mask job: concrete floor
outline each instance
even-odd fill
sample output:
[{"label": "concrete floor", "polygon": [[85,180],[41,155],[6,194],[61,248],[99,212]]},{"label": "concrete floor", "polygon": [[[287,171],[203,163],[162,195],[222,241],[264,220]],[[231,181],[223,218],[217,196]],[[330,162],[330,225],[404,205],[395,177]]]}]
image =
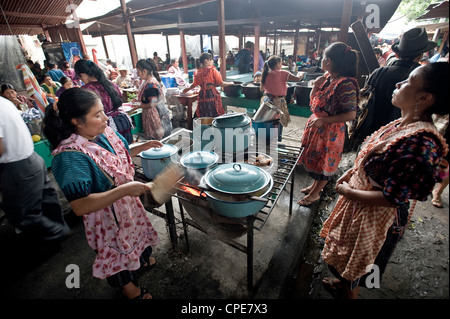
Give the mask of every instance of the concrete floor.
[{"label": "concrete floor", "polygon": [[[189,252],[181,221],[181,216],[176,211],[178,242],[178,247],[174,250],[170,242],[167,224],[162,218],[149,214],[149,218],[160,236],[161,244],[153,249],[158,264],[150,270],[139,272],[137,279],[139,285],[148,289],[155,300],[172,300],[178,308],[172,309],[172,303],[162,305],[178,313],[188,300],[197,306],[202,300],[211,299],[218,303],[227,300],[286,300],[281,305],[291,310],[299,305],[291,299],[330,299],[334,298],[319,285],[322,277],[329,274],[320,259],[320,244],[314,241],[319,223],[333,207],[333,198],[324,198],[321,203],[308,208],[301,207],[296,203],[302,195],[295,191],[292,215],[288,214],[289,193],[285,190],[262,231],[254,230],[254,263],[253,289],[247,289],[247,263],[246,255],[214,237],[188,226]],[[0,267],[1,281],[0,298],[21,299],[122,299],[121,293],[108,285],[106,281],[93,278],[91,269],[95,254],[87,244],[81,219],[70,213],[66,216],[72,231],[70,236],[57,247],[48,247],[21,239],[2,216],[0,210],[0,249],[2,256]],[[443,195],[445,209],[435,209],[429,202],[419,203],[414,219],[415,229],[407,233],[397,249],[386,271],[388,275],[381,289],[361,292],[361,299],[417,299],[424,298],[435,299],[448,298],[448,237],[448,187]],[[293,123],[283,130],[284,143],[298,146],[306,119],[293,116]],[[295,169],[295,190],[305,186],[310,182],[310,178],[300,166]],[[79,287],[69,289],[72,272],[67,266],[79,269]],[[245,246],[246,235],[237,240]],[[178,203],[174,198],[174,208],[178,211]],[[351,158],[342,166],[351,165]]]}]

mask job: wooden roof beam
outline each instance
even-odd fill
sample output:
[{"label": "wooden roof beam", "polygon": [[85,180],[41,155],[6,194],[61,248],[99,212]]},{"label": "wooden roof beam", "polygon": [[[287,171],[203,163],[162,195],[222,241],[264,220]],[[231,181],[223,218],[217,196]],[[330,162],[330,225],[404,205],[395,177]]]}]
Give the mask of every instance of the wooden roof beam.
[{"label": "wooden roof beam", "polygon": [[[214,2],[218,0],[186,0],[182,1],[166,4],[164,4],[144,9],[136,10],[129,10],[128,17],[135,17],[139,16],[152,14],[177,9],[183,9],[198,5],[205,4],[203,3]],[[115,9],[115,10],[103,15],[91,18],[85,19],[81,19],[78,23],[86,23],[100,20],[106,18],[122,15],[122,12]]]},{"label": "wooden roof beam", "polygon": [[17,17],[26,18],[30,18],[49,19],[66,20],[67,18],[68,17],[64,16],[47,15],[37,14],[27,13],[17,12],[6,11],[4,12],[6,16]]},{"label": "wooden roof beam", "polygon": [[183,0],[185,1],[174,2],[166,4],[163,4],[148,8],[144,9],[131,11],[130,16],[133,17],[152,14],[177,9],[181,9],[190,8],[194,6],[198,6],[207,3],[211,2],[215,2],[218,0]]}]

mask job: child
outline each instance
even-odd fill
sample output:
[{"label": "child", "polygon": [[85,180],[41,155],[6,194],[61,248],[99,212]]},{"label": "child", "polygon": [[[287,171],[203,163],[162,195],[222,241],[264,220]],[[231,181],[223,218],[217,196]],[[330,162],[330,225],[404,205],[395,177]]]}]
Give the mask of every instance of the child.
[{"label": "child", "polygon": [[56,91],[56,97],[58,97],[59,98],[62,93],[63,92],[68,89],[73,87],[73,83],[70,77],[66,76],[60,78],[60,82],[62,86]]},{"label": "child", "polygon": [[287,126],[290,121],[289,111],[287,107],[287,103],[285,99],[287,91],[287,82],[289,81],[298,82],[302,80],[303,76],[294,76],[288,71],[282,70],[282,61],[280,57],[276,56],[272,56],[265,62],[263,70],[260,89],[264,92],[263,101],[268,102],[274,105],[283,112],[283,114],[280,119],[280,135],[279,140],[281,140],[282,127]]},{"label": "child", "polygon": [[217,91],[216,86],[226,87],[234,84],[230,82],[223,82],[221,75],[213,65],[213,60],[210,53],[205,52],[201,54],[200,58],[196,59],[197,72],[194,76],[193,82],[191,86],[183,90],[183,94],[199,85],[201,89],[198,96],[198,106],[194,118],[207,117],[216,117],[225,114],[222,104],[220,93]]}]

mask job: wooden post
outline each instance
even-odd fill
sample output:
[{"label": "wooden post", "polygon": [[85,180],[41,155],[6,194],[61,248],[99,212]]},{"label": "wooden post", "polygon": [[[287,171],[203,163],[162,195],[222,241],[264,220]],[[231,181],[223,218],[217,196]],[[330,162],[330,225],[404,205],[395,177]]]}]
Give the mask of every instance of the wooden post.
[{"label": "wooden post", "polygon": [[253,70],[253,74],[255,74],[255,72],[259,71],[259,61],[260,55],[259,51],[260,45],[260,24],[256,24],[258,25],[255,25],[255,34],[254,53],[254,60],[253,62],[254,66]]},{"label": "wooden post", "polygon": [[350,24],[352,12],[353,0],[343,0],[343,4],[342,15],[340,30],[339,41],[342,42],[347,43],[348,39],[348,31]]},{"label": "wooden post", "polygon": [[224,0],[217,0],[218,8],[218,23],[219,45],[219,57],[221,61],[220,70],[221,75],[223,80],[226,80],[226,52],[225,43],[225,15]]},{"label": "wooden post", "polygon": [[448,32],[449,34],[448,30],[446,30],[443,35],[441,42],[441,44],[438,50],[438,53],[441,54],[445,44],[447,42],[448,36]]},{"label": "wooden post", "polygon": [[238,37],[239,41],[238,48],[239,51],[242,50],[243,46],[243,40],[242,33],[240,30],[238,33]]},{"label": "wooden post", "polygon": [[124,20],[127,37],[128,42],[129,46],[132,63],[133,67],[135,67],[138,60],[135,44],[134,37],[131,31],[130,21],[128,16],[126,2],[125,4],[125,0],[120,0],[122,11],[123,18]]},{"label": "wooden post", "polygon": [[126,0],[120,0],[124,22],[127,38],[129,46],[130,54],[132,62],[134,68],[138,60],[137,55],[135,44],[134,37],[131,31],[131,27],[130,22],[127,11],[127,7],[125,1]]},{"label": "wooden post", "polygon": [[294,61],[296,64],[297,60],[298,43],[299,32],[299,30],[297,27],[295,31],[294,46],[293,51]]},{"label": "wooden post", "polygon": [[107,59],[109,59],[109,54],[107,49],[106,40],[105,42],[105,38],[103,35],[101,36],[102,42],[106,56]]},{"label": "wooden post", "polygon": [[170,48],[169,43],[168,35],[166,35],[166,39],[167,53],[169,56],[169,62],[170,64],[170,59],[172,59],[170,52]]},{"label": "wooden post", "polygon": [[185,37],[184,30],[180,30],[180,37],[182,57],[183,67],[184,73],[188,74],[188,62],[186,50]]},{"label": "wooden post", "polygon": [[276,55],[277,50],[276,49],[277,45],[276,44],[277,38],[276,33],[276,29],[274,29],[274,39],[273,50],[272,55]]}]

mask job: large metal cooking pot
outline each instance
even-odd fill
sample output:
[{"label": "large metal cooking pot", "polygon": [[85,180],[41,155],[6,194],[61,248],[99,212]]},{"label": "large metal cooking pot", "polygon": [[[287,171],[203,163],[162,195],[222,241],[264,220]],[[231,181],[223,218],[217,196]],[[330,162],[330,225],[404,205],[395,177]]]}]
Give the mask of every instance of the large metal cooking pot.
[{"label": "large metal cooking pot", "polygon": [[262,97],[262,93],[260,89],[260,83],[249,82],[242,85],[242,92],[243,92],[246,99],[259,99]]},{"label": "large metal cooking pot", "polygon": [[[265,206],[268,200],[268,196],[273,186],[273,178],[269,173],[261,169],[261,175],[265,175],[269,182],[262,188],[253,192],[245,194],[231,194],[218,191],[203,191],[207,196],[207,201],[214,211],[223,216],[237,218],[244,217],[256,214],[259,211]],[[202,183],[206,180],[207,176],[205,175],[202,179]]]},{"label": "large metal cooking pot", "polygon": [[310,94],[313,87],[313,86],[308,84],[308,82],[299,82],[295,88],[296,100],[297,105],[302,106],[309,107],[310,101]]},{"label": "large metal cooking pot", "polygon": [[251,135],[255,134],[251,128],[251,119],[244,113],[237,113],[231,112],[215,118],[212,124],[214,129],[214,142],[217,150],[225,152],[241,152],[249,148]]},{"label": "large metal cooking pot", "polygon": [[229,97],[238,97],[241,95],[242,85],[240,85],[244,82],[237,81],[233,81],[234,84],[226,87],[223,87],[223,90],[226,96]]},{"label": "large metal cooking pot", "polygon": [[145,176],[151,180],[153,180],[159,173],[165,169],[167,165],[171,162],[177,163],[179,158],[178,152],[178,148],[174,145],[168,144],[163,144],[163,146],[159,148],[151,148],[136,155],[141,158],[141,163]]},{"label": "large metal cooking pot", "polygon": [[180,164],[185,170],[185,181],[191,185],[198,185],[201,179],[206,172],[216,166],[220,157],[215,153],[203,151],[195,151],[184,155],[180,159]]},{"label": "large metal cooking pot", "polygon": [[204,180],[207,186],[212,189],[217,191],[229,194],[247,194],[259,191],[260,190],[267,186],[270,181],[271,176],[267,174],[264,170],[254,165],[243,163],[227,163],[225,164],[219,165],[207,172],[204,177]]},{"label": "large metal cooking pot", "polygon": [[212,126],[212,122],[214,121],[214,117],[203,117],[194,119],[193,124],[193,131],[192,135],[194,143],[193,149],[197,151],[199,150],[206,151],[212,151],[214,147],[214,130]]},{"label": "large metal cooking pot", "polygon": [[276,120],[267,121],[263,122],[258,122],[252,121],[252,128],[254,129],[257,142],[259,143],[264,142],[268,145],[273,141],[280,141],[281,130],[281,126],[280,122],[277,118]]},{"label": "large metal cooking pot", "polygon": [[264,122],[276,120],[280,118],[283,113],[280,109],[273,104],[269,102],[263,101],[260,105],[252,120],[255,122]]}]

